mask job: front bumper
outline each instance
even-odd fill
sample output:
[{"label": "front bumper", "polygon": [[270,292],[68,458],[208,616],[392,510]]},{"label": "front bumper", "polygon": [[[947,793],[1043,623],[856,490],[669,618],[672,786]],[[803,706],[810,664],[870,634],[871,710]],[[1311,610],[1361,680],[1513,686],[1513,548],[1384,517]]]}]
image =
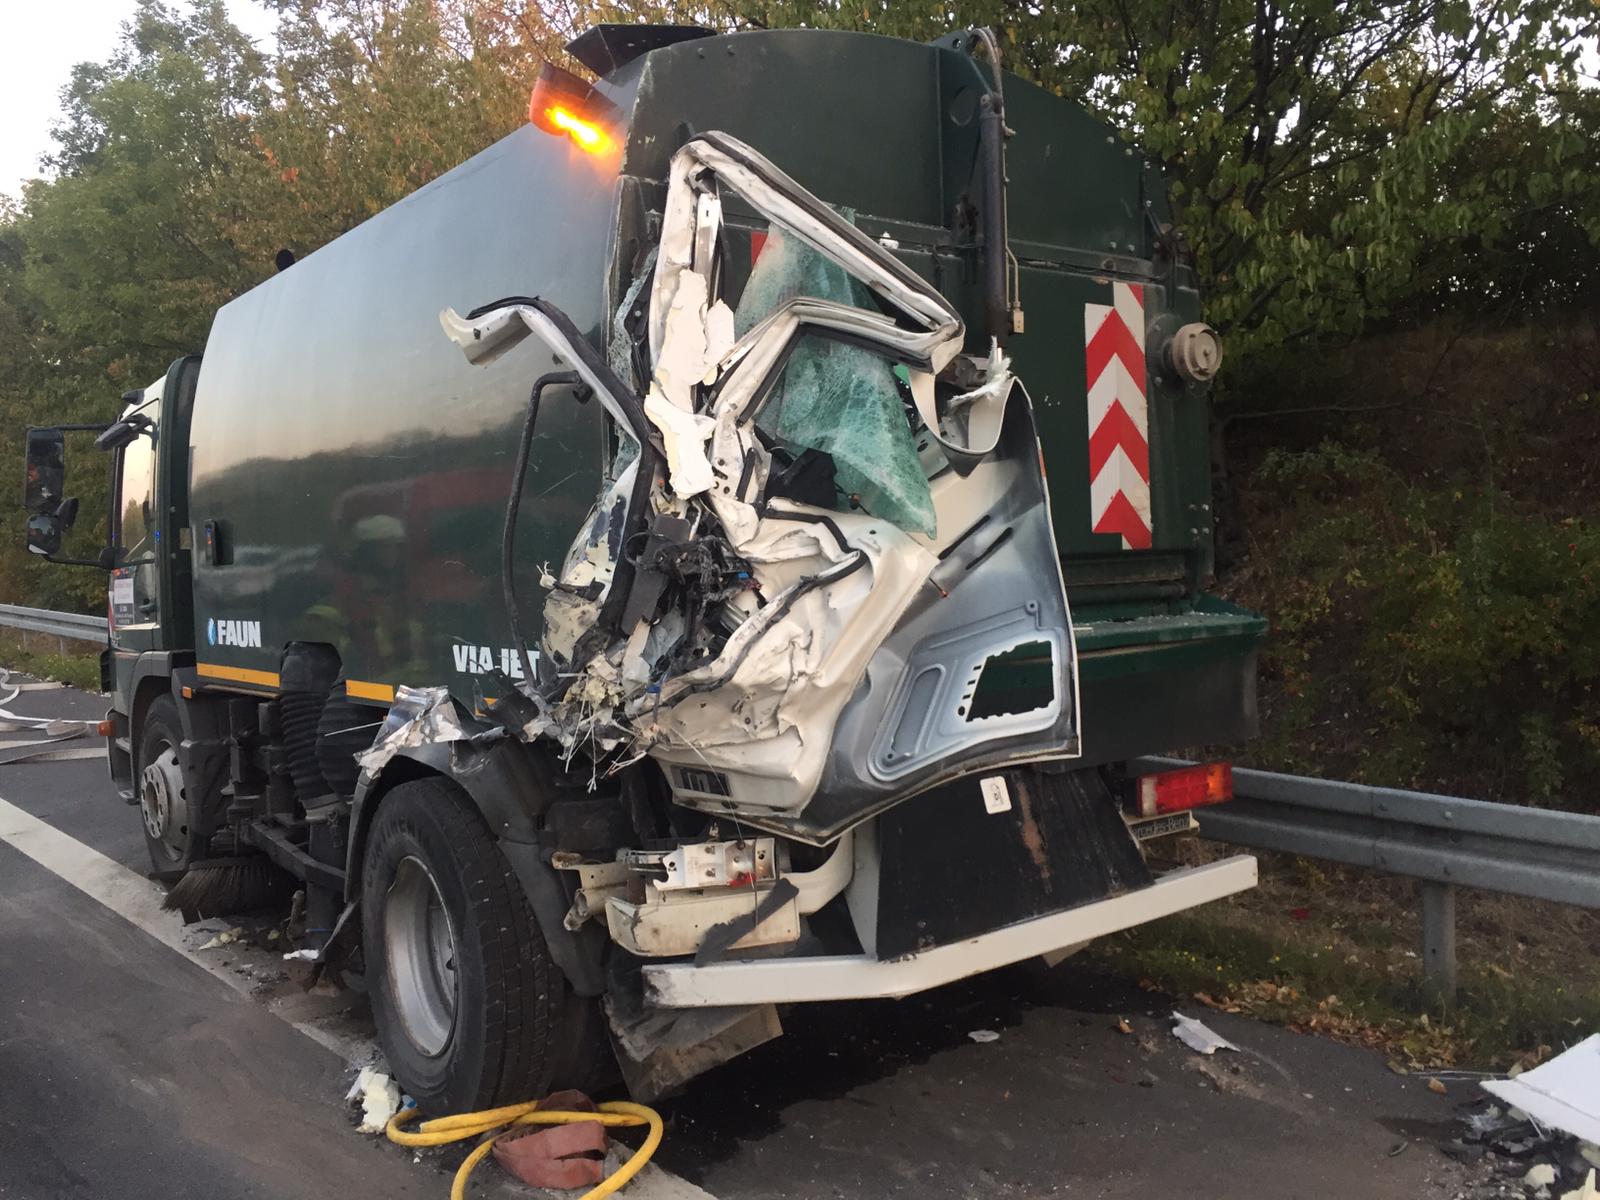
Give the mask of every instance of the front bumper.
[{"label": "front bumper", "polygon": [[1168,872],[1149,887],[1018,923],[959,942],[885,962],[869,956],[819,956],[735,961],[699,966],[684,962],[645,965],[643,975],[647,1002],[659,1007],[677,1008],[902,997],[1012,963],[1079,944],[1248,889],[1258,881],[1255,857],[1243,855],[1198,867]]}]

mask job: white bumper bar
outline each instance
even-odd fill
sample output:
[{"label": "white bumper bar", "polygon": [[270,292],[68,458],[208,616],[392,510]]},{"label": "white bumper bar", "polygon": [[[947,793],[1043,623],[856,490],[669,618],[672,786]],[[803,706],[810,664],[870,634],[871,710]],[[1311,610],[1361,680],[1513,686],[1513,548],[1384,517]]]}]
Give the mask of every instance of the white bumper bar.
[{"label": "white bumper bar", "polygon": [[731,961],[698,967],[684,962],[645,965],[643,975],[647,1002],[672,1008],[900,997],[1122,930],[1248,889],[1257,883],[1257,860],[1246,854],[1199,867],[1168,872],[1148,888],[1012,925],[960,942],[887,962],[862,956],[820,956]]}]

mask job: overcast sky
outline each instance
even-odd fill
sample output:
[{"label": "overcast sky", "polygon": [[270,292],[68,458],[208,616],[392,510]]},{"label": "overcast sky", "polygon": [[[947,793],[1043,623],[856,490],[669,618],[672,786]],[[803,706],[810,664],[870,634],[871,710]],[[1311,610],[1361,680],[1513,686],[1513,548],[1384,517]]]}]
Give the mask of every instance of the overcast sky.
[{"label": "overcast sky", "polygon": [[[0,141],[0,192],[17,195],[23,180],[39,175],[38,158],[52,147],[50,130],[59,112],[59,91],[69,80],[72,67],[78,62],[104,60],[116,46],[122,24],[136,10],[135,0],[55,0],[49,4],[31,0],[0,0]],[[275,19],[253,0],[226,0],[232,19],[259,43],[270,35]]]}]

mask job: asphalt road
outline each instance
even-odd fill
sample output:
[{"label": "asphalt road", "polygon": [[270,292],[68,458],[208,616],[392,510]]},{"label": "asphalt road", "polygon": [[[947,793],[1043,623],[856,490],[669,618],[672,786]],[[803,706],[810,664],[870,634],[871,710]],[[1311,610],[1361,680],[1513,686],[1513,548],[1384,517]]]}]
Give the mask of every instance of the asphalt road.
[{"label": "asphalt road", "polygon": [[[1455,1197],[1464,1187],[1463,1170],[1437,1152],[1469,1090],[1433,1095],[1417,1078],[1392,1075],[1377,1055],[1217,1013],[1193,1012],[1242,1049],[1204,1059],[1169,1036],[1171,1002],[1077,970],[1070,960],[1052,972],[1032,963],[903,1001],[795,1007],[783,1015],[787,1035],[704,1077],[662,1108],[669,1123],[656,1174],[625,1191],[641,1200],[713,1196],[725,1200],[834,1197],[1388,1198]],[[117,801],[100,760],[0,766],[0,1198],[306,1197],[318,1200],[447,1195],[447,1166],[358,1134],[342,1099],[353,1072],[343,1056],[367,1036],[359,994],[305,996],[271,969],[276,956],[197,948],[221,923],[187,931],[155,925],[146,898],[123,900],[106,884],[95,898],[70,882],[81,856],[126,879],[91,851],[141,873],[148,868],[136,811]],[[65,689],[25,693],[12,709],[37,715],[100,716],[104,700]],[[54,846],[51,869],[15,847],[42,844]],[[979,1044],[967,1035],[983,1028],[1000,1036]],[[530,1194],[496,1183],[494,1195]]]}]

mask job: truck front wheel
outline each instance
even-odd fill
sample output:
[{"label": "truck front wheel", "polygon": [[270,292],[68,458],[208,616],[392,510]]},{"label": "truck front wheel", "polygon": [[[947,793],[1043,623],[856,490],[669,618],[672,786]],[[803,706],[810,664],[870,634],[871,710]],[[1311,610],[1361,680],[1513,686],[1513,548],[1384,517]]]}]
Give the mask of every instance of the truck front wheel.
[{"label": "truck front wheel", "polygon": [[382,1046],[395,1076],[425,1114],[438,1115],[480,1110],[544,1095],[565,982],[553,964],[520,884],[478,812],[455,786],[439,778],[398,784],[381,802],[366,844],[362,883],[363,939],[370,991]]},{"label": "truck front wheel", "polygon": [[134,778],[147,847],[154,868],[172,878],[186,872],[193,861],[203,856],[206,840],[200,834],[200,796],[191,796],[178,754],[182,734],[177,704],[170,695],[159,695],[145,710],[137,739]]}]

